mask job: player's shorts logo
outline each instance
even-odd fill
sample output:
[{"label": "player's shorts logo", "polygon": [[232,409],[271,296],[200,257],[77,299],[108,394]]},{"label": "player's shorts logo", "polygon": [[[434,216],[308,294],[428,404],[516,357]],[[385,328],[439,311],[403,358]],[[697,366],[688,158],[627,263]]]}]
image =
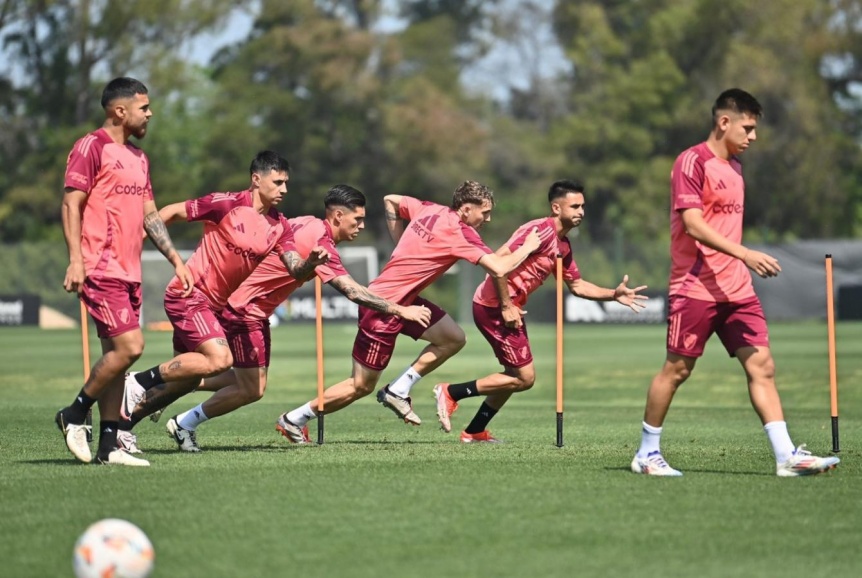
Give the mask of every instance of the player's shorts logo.
[{"label": "player's shorts logo", "polygon": [[126,324],[129,322],[130,316],[129,310],[126,308],[121,308],[118,312],[118,316],[122,324]]},{"label": "player's shorts logo", "polygon": [[693,348],[697,341],[697,334],[688,333],[683,336],[683,344],[685,349],[689,349]]}]

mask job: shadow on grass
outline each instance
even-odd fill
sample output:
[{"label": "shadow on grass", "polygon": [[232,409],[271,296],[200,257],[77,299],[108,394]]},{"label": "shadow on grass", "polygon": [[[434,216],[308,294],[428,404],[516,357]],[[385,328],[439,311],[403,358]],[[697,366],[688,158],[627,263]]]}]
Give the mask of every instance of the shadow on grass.
[{"label": "shadow on grass", "polygon": [[[770,476],[775,477],[775,473],[769,473],[761,471],[742,471],[722,470],[706,469],[688,468],[683,471],[683,476],[684,478],[686,473],[694,473],[717,474],[723,475]],[[605,467],[605,471],[617,471],[631,473],[631,469],[628,467]],[[662,477],[660,476],[651,476],[654,477]],[[670,478],[674,476],[666,476]]]}]

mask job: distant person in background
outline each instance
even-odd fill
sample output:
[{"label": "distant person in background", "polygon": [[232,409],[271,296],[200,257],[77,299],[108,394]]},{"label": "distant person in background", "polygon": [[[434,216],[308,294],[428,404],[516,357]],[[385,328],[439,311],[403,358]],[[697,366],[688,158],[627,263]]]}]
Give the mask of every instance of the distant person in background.
[{"label": "distant person in background", "polygon": [[567,234],[581,223],[585,213],[584,189],[581,184],[566,180],[553,182],[548,193],[551,215],[522,225],[496,253],[500,258],[509,255],[521,247],[530,231],[537,229],[541,242],[540,246],[509,274],[501,277],[487,276],[477,289],[473,299],[473,315],[476,326],[491,346],[504,370],[475,380],[456,384],[441,383],[434,387],[438,418],[444,432],[451,432],[451,417],[462,399],[482,395],[486,397],[473,419],[461,434],[461,442],[498,442],[487,429],[488,424],[513,393],[530,389],[535,381],[535,370],[523,310],[529,296],[551,275],[556,276],[556,257],[562,256],[563,281],[573,295],[595,301],[616,301],[638,313],[647,297],[638,293],[647,287],[629,288],[627,275],[616,288],[602,288],[582,279],[573,255]]},{"label": "distant person in background", "polygon": [[[402,334],[429,342],[410,366],[397,378],[378,392],[377,400],[406,423],[420,426],[421,420],[412,409],[410,390],[422,377],[435,369],[463,348],[466,338],[463,329],[441,308],[420,296],[421,291],[461,259],[477,264],[494,276],[506,275],[540,245],[536,231],[530,233],[520,249],[504,257],[494,254],[479,237],[478,229],[489,220],[494,203],[493,191],[474,181],[466,181],[455,190],[449,207],[403,195],[387,195],[384,200],[388,230],[397,245],[380,275],[370,283],[369,290],[384,298],[403,305],[425,306],[430,310],[430,322],[423,324],[401,318],[360,305],[357,335],[353,350],[353,369],[351,377],[326,389],[324,393],[324,407],[328,415],[371,393],[375,388],[382,372],[389,364],[398,336]],[[317,417],[316,398],[281,416],[278,423],[283,434],[294,443],[305,443],[308,439],[303,429],[309,420]],[[410,220],[409,226],[405,227],[403,219]]]},{"label": "distant person in background", "polygon": [[767,322],[752,284],[748,268],[764,278],[777,276],[781,270],[778,260],[767,254],[742,246],[744,195],[744,184],[739,156],[756,140],[757,122],[762,113],[761,105],[751,94],[739,89],[729,89],[719,95],[712,109],[712,129],[706,141],[688,149],[677,157],[671,173],[671,263],[666,361],[649,388],[643,422],[641,444],[631,464],[633,473],[662,476],[682,476],[681,472],[668,465],[659,448],[662,426],[675,393],[690,375],[710,336],[716,332],[730,356],[739,359],[747,377],[750,400],[762,423],[775,457],[777,475],[782,477],[818,474],[839,464],[838,457],[816,457],[802,446],[795,447],[789,435],[775,381],[775,368],[769,345]]},{"label": "distant person in background", "polygon": [[[164,300],[165,310],[174,329],[173,338],[175,357],[148,370],[127,375],[121,408],[120,436],[127,439],[133,426],[141,419],[193,390],[202,377],[214,376],[229,369],[234,361],[219,315],[226,305],[229,297],[270,252],[275,254],[294,278],[305,278],[313,274],[314,267],[327,261],[328,255],[325,249],[315,246],[304,260],[296,250],[292,230],[276,207],[286,194],[289,177],[289,162],[273,151],[262,151],[250,162],[250,188],[239,192],[218,192],[164,207],[159,211],[165,223],[181,220],[205,222],[201,243],[187,262],[194,279],[193,289],[190,294],[182,290],[181,283],[176,277],[167,286]],[[169,432],[180,447],[187,451],[198,451],[194,433],[184,430],[173,419],[167,423]],[[165,394],[156,398],[159,403],[137,408],[146,391],[153,388],[165,389]]]},{"label": "distant person in background", "polygon": [[138,80],[123,77],[111,80],[103,90],[101,102],[106,118],[102,127],[78,140],[68,156],[62,212],[63,230],[69,254],[69,262],[64,281],[65,291],[77,293],[95,322],[103,355],[96,361],[86,382],[72,403],[55,414],[55,422],[63,434],[68,448],[79,461],[92,462],[85,421],[88,412],[98,400],[100,433],[96,458],[97,463],[147,467],[149,462],[134,457],[118,447],[116,438],[125,371],[142,355],[144,340],[139,321],[141,304],[141,255],[144,230],[175,268],[178,292],[189,295],[194,280],[173,245],[154,202],[147,155],[129,141],[131,137],[144,138],[152,114],[146,86]]}]

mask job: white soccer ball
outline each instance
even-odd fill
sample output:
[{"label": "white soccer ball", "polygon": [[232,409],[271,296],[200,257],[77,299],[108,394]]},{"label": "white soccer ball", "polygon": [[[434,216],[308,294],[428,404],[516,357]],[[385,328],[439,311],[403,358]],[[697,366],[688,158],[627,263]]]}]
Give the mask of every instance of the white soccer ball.
[{"label": "white soccer ball", "polygon": [[154,549],[146,534],[134,524],[121,519],[104,519],[89,526],[76,542],[74,550],[73,563],[75,575],[79,578],[145,578],[152,571],[154,563]]}]

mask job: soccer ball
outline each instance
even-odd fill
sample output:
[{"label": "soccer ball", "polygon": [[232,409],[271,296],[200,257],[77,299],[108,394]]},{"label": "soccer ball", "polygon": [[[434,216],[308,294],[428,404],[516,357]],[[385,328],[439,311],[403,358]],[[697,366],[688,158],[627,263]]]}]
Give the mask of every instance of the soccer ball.
[{"label": "soccer ball", "polygon": [[75,575],[79,578],[145,578],[152,571],[154,563],[154,551],[151,542],[142,530],[130,522],[119,519],[104,519],[89,526],[76,542],[74,550],[73,563]]}]

